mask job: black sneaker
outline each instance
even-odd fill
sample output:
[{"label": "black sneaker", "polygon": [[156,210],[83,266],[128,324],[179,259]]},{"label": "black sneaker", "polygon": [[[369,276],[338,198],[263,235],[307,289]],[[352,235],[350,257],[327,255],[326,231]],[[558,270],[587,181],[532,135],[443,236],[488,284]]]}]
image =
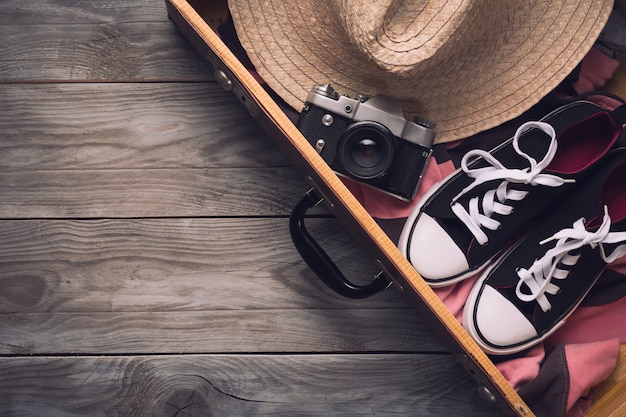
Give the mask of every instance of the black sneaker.
[{"label": "black sneaker", "polygon": [[433,187],[418,203],[405,224],[397,246],[428,284],[434,287],[452,284],[475,274],[502,250],[511,245],[539,214],[560,200],[575,187],[575,182],[584,177],[613,146],[621,133],[621,128],[607,111],[590,102],[578,101],[555,110],[539,122],[530,122],[521,126],[514,136],[490,152],[479,150],[470,151],[463,157],[462,167]]},{"label": "black sneaker", "polygon": [[550,211],[537,227],[486,270],[478,280],[470,293],[463,312],[463,325],[469,333],[487,353],[497,355],[513,354],[529,348],[542,341],[560,327],[588,293],[608,263],[626,255],[626,148],[620,148],[611,152],[603,161],[602,165],[581,183],[567,200]]}]

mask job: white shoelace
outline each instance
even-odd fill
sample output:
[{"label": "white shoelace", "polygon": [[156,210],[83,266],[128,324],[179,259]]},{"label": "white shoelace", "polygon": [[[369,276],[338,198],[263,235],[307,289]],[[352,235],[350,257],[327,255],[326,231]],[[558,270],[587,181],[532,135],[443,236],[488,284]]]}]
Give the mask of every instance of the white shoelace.
[{"label": "white shoelace", "polygon": [[[543,244],[556,240],[556,245],[545,253],[543,257],[535,261],[529,269],[520,268],[517,272],[520,279],[516,287],[516,294],[519,299],[526,302],[537,301],[542,310],[546,312],[552,308],[546,294],[555,295],[559,292],[560,288],[552,282],[553,279],[560,280],[567,279],[570,270],[559,267],[573,267],[578,261],[581,255],[569,253],[589,244],[593,248],[599,246],[601,257],[608,264],[626,254],[626,244],[616,247],[610,255],[606,254],[603,244],[611,244],[626,242],[626,232],[610,232],[611,222],[608,212],[608,208],[605,206],[603,221],[597,232],[588,232],[584,227],[585,220],[582,218],[575,222],[572,228],[563,229],[539,244]],[[522,285],[525,285],[530,292],[522,292]]]},{"label": "white shoelace", "polygon": [[[554,175],[540,173],[554,158],[557,147],[556,134],[552,126],[544,122],[535,121],[525,123],[518,128],[512,142],[515,151],[529,162],[529,167],[522,169],[510,169],[505,166],[491,154],[482,150],[473,150],[466,153],[461,161],[461,167],[466,174],[475,180],[453,199],[452,210],[475,237],[477,242],[481,245],[488,243],[488,235],[483,231],[483,227],[493,231],[499,228],[500,222],[490,217],[495,213],[502,215],[509,215],[513,210],[512,206],[505,204],[507,200],[519,201],[526,197],[527,192],[511,189],[507,186],[511,183],[518,183],[556,187],[566,182],[573,182]],[[551,139],[547,153],[542,160],[538,162],[519,148],[519,141],[522,134],[533,128],[539,129],[549,135]],[[497,179],[503,180],[497,187],[486,192],[481,198],[477,196],[470,199],[467,210],[456,200],[480,184]],[[486,167],[473,169],[467,166],[475,158],[482,158],[490,165]]]}]

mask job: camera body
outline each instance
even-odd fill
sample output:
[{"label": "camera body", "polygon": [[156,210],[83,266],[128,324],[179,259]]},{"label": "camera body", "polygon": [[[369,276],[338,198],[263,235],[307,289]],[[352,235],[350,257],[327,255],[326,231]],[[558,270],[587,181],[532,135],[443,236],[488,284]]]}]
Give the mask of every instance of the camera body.
[{"label": "camera body", "polygon": [[426,167],[435,137],[434,123],[416,117],[415,124],[404,119],[400,103],[384,95],[377,95],[370,97],[358,95],[353,99],[347,96],[337,94],[329,84],[315,86],[309,93],[305,105],[297,122],[297,126],[304,136],[336,173],[382,191],[402,200],[409,201],[414,198]]}]

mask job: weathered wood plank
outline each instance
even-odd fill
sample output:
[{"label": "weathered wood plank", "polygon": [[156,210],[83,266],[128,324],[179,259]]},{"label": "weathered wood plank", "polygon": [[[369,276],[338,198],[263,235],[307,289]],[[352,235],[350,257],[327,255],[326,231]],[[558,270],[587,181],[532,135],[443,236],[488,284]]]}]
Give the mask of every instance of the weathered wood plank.
[{"label": "weathered wood plank", "polygon": [[156,22],[135,21],[126,23],[76,24],[0,25],[0,79],[4,81],[138,81],[206,81],[214,79],[211,68],[185,40],[170,21]]},{"label": "weathered wood plank", "polygon": [[[0,354],[115,353],[132,353],[288,351],[439,351],[443,349],[416,313],[406,305],[400,294],[392,290],[368,300],[345,300],[326,289],[304,264],[290,242],[285,219],[146,219],[142,220],[56,221],[0,221],[0,335]],[[310,230],[329,251],[340,266],[351,268],[350,273],[374,273],[375,268],[338,228],[332,219],[311,219]]]},{"label": "weathered wood plank", "polygon": [[262,132],[236,99],[213,83],[138,83],[108,84],[80,83],[76,84],[0,84],[0,133],[0,170],[57,169],[180,168],[288,166],[288,162],[275,148],[272,141]]},{"label": "weathered wood plank", "polygon": [[264,216],[287,215],[309,187],[293,168],[241,169],[217,169],[180,169],[40,171],[0,173],[0,218],[11,219],[36,218],[116,218],[226,216]]},{"label": "weathered wood plank", "polygon": [[81,313],[25,313],[0,315],[0,355],[113,354],[174,354],[178,353],[299,352],[381,352],[398,351],[421,352],[447,352],[412,309],[281,309],[277,310],[224,310],[108,313],[89,312]]},{"label": "weathered wood plank", "polygon": [[0,16],[0,25],[24,25],[51,24],[84,23],[135,22],[162,22],[167,20],[164,0],[134,0],[118,1],[84,0],[77,2],[73,0],[39,0],[35,3],[13,1],[3,2],[2,8],[3,12]]},{"label": "weathered wood plank", "polygon": [[[344,309],[349,308],[408,308],[401,295],[391,290],[367,300],[347,300],[328,290],[306,266],[292,245],[286,218],[262,218],[94,220],[78,221],[29,220],[0,222],[0,313],[28,313],[125,312],[205,310],[240,310],[316,308]],[[307,223],[310,231],[320,242],[348,277],[356,282],[371,279],[379,269],[332,219],[310,219]]]},{"label": "weathered wood plank", "polygon": [[67,358],[60,357],[0,358],[0,373],[5,376],[0,379],[0,413],[5,416],[55,417],[60,416],[230,416],[334,416],[349,417],[405,415],[428,417],[445,415],[450,417],[499,416],[499,412],[484,404],[477,395],[473,384],[449,355],[328,355],[212,355],[121,357],[89,357]]}]

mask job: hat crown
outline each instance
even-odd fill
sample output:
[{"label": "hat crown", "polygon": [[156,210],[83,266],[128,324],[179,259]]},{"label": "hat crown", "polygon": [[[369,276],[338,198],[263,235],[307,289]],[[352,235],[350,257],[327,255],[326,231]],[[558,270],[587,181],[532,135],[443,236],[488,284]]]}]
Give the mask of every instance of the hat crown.
[{"label": "hat crown", "polygon": [[[341,27],[345,36],[345,41],[355,47],[357,51],[380,68],[397,73],[411,73],[412,68],[419,63],[423,69],[425,62],[436,55],[440,57],[432,65],[439,63],[458,52],[458,48],[477,42],[483,37],[488,35],[483,28],[493,29],[494,20],[507,20],[506,14],[507,2],[483,0],[461,0],[439,1],[417,0],[334,0],[329,4],[335,13],[329,13],[329,17],[334,20],[333,24]],[[516,12],[519,18],[521,4]]]}]

